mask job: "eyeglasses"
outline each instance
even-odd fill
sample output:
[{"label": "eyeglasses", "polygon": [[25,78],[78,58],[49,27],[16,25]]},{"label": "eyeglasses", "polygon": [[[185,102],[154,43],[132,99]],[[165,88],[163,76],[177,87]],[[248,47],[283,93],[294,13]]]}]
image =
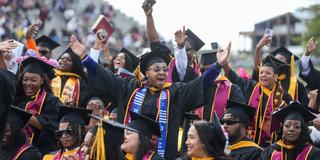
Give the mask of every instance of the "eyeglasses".
[{"label": "eyeglasses", "polygon": [[238,121],[226,120],[222,120],[224,119],[220,120],[220,122],[223,126],[224,124],[229,125],[233,125],[237,123],[241,123],[243,121]]},{"label": "eyeglasses", "polygon": [[45,55],[49,53],[51,51],[43,50],[39,50],[39,52],[43,55]]},{"label": "eyeglasses", "polygon": [[154,67],[147,69],[149,70],[153,70],[155,72],[160,72],[161,69],[163,72],[168,72],[168,70],[169,70],[167,66],[154,66]]},{"label": "eyeglasses", "polygon": [[65,130],[61,130],[55,131],[55,137],[60,138],[64,135],[62,134],[68,134],[66,135],[72,136],[72,132],[73,133],[71,129],[67,129]]}]

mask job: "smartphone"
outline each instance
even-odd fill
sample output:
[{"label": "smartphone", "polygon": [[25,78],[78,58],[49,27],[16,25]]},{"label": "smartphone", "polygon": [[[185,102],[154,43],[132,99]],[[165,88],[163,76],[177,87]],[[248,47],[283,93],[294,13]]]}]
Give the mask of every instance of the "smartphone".
[{"label": "smartphone", "polygon": [[219,47],[218,43],[216,42],[212,42],[211,44],[211,48],[212,48],[214,52],[217,52]]},{"label": "smartphone", "polygon": [[268,28],[266,28],[264,36],[267,37],[269,37],[269,39],[272,39],[273,33],[274,31]]}]

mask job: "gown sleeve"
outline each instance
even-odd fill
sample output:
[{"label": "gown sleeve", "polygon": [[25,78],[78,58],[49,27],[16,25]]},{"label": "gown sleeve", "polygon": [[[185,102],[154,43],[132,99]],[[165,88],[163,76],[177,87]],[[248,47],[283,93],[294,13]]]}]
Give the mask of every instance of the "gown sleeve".
[{"label": "gown sleeve", "polygon": [[30,147],[30,148],[26,150],[19,156],[17,160],[41,160],[41,154],[38,149],[34,147]]}]

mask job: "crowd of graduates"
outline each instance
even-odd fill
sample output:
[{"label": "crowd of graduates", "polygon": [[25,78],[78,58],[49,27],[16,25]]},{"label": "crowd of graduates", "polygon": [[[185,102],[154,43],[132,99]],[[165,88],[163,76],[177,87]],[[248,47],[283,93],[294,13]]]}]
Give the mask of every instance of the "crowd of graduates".
[{"label": "crowd of graduates", "polygon": [[[258,42],[253,57],[254,65],[251,78],[239,76],[229,65],[228,59],[230,54],[231,42],[224,48],[220,47],[204,52],[198,61],[198,53],[205,43],[194,33],[185,27],[175,32],[175,47],[173,51],[160,41],[154,22],[152,11],[155,0],[147,0],[141,5],[146,17],[146,28],[149,42],[150,52],[138,56],[124,47],[111,58],[107,65],[101,65],[99,61],[99,50],[103,49],[105,39],[100,39],[97,33],[94,46],[87,46],[84,40],[80,41],[74,33],[69,37],[69,45],[62,50],[58,59],[52,59],[52,50],[61,45],[45,35],[38,35],[39,29],[35,24],[28,27],[24,42],[19,43],[11,38],[0,42],[0,150],[0,159],[9,160],[154,160],[309,160],[320,160],[320,117],[319,110],[320,72],[313,67],[310,57],[317,48],[318,42],[311,37],[301,58],[292,53],[283,45],[263,57],[262,48],[271,42],[272,38],[266,35]],[[299,65],[299,76],[294,73],[295,65]]]}]

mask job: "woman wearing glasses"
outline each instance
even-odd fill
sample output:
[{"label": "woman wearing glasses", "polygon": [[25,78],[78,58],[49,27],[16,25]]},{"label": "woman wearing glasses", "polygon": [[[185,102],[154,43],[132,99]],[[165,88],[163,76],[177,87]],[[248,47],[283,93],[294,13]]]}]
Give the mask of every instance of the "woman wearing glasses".
[{"label": "woman wearing glasses", "polygon": [[83,157],[82,153],[80,149],[84,139],[85,133],[85,125],[89,125],[90,117],[87,116],[87,114],[91,114],[92,111],[90,110],[78,108],[68,107],[61,106],[60,109],[58,118],[60,119],[59,130],[55,132],[56,137],[58,141],[58,145],[60,149],[57,152],[48,154],[44,156],[44,160],[54,160],[66,158],[70,158],[72,157],[81,160]]}]

